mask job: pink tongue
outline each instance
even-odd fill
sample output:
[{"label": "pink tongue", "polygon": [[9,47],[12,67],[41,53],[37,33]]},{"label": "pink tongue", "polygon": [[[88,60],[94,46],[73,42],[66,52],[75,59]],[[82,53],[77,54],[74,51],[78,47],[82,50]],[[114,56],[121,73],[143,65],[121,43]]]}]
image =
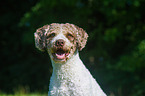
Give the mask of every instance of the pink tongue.
[{"label": "pink tongue", "polygon": [[65,59],[65,53],[57,52],[59,53],[56,53],[57,60],[58,59]]}]

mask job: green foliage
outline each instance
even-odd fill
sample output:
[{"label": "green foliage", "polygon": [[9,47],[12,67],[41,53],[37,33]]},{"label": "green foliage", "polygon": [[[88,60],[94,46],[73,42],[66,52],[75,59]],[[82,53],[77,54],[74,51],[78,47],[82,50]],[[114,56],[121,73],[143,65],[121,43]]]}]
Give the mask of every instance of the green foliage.
[{"label": "green foliage", "polygon": [[145,65],[145,58],[144,60],[145,56],[145,40],[143,40],[137,45],[137,49],[136,47],[134,51],[133,50],[131,54],[127,55],[120,56],[120,59],[116,66],[116,67],[121,69],[122,70],[132,72],[136,72],[136,70],[140,70],[145,67],[144,63]]},{"label": "green foliage", "polygon": [[[1,41],[2,49],[1,47],[2,60],[3,64],[0,68],[0,78],[0,82],[2,82],[0,86],[0,90],[7,92],[19,93],[23,93],[27,92],[25,87],[20,87],[21,91],[15,91],[15,89],[20,88],[17,86],[29,86],[28,92],[32,92],[36,90],[41,92],[48,91],[48,85],[52,70],[48,55],[46,53],[42,53],[37,50],[34,45],[34,38],[33,34],[36,30],[38,28],[46,24],[55,23],[73,23],[86,30],[89,35],[89,39],[86,48],[80,53],[81,57],[86,65],[90,70],[99,83],[108,95],[113,96],[144,96],[145,92],[145,77],[144,73],[145,65],[145,23],[144,0],[79,0],[27,0],[20,2],[15,1],[17,0],[11,0],[7,3],[4,3],[8,6],[7,10],[5,6],[2,6],[2,11],[3,15],[0,16],[2,19],[0,23],[2,28],[1,32]],[[12,2],[13,6],[10,6]],[[14,89],[13,91],[10,89]]]}]

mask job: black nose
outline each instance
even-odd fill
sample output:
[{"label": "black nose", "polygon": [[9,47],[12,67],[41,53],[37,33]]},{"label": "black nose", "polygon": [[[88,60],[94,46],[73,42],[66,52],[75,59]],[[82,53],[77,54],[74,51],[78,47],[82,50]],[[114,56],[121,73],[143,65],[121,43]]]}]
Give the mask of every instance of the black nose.
[{"label": "black nose", "polygon": [[56,41],[55,45],[58,46],[63,46],[64,44],[64,40],[60,39]]}]

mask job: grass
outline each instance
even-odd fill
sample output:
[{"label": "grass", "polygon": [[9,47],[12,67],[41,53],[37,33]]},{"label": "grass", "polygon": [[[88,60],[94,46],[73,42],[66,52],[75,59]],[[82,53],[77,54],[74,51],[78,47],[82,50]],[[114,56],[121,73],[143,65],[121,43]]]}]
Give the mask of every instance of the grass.
[{"label": "grass", "polygon": [[19,87],[14,89],[13,92],[13,94],[2,93],[4,92],[0,91],[0,96],[48,96],[48,94],[47,93],[33,92],[31,94],[29,87],[27,86],[23,87],[25,86],[19,86]]},{"label": "grass", "polygon": [[0,92],[0,96],[49,96],[46,94],[34,93],[22,94],[6,94],[2,93],[2,95]]}]

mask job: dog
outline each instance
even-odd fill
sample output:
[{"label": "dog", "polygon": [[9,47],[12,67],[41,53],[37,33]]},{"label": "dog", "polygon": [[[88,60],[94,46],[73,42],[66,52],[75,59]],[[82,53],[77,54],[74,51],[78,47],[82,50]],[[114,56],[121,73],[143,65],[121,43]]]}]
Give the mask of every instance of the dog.
[{"label": "dog", "polygon": [[107,96],[100,87],[98,83],[96,81],[92,76],[81,60],[79,56],[79,51],[81,51],[85,46],[87,41],[88,35],[83,29],[73,24],[68,24],[70,23],[63,24],[53,23],[49,25],[46,25],[36,30],[35,34],[34,32],[35,40],[35,44],[38,49],[42,51],[47,51],[50,57],[52,64],[53,70],[52,75],[50,81],[48,96]]}]

